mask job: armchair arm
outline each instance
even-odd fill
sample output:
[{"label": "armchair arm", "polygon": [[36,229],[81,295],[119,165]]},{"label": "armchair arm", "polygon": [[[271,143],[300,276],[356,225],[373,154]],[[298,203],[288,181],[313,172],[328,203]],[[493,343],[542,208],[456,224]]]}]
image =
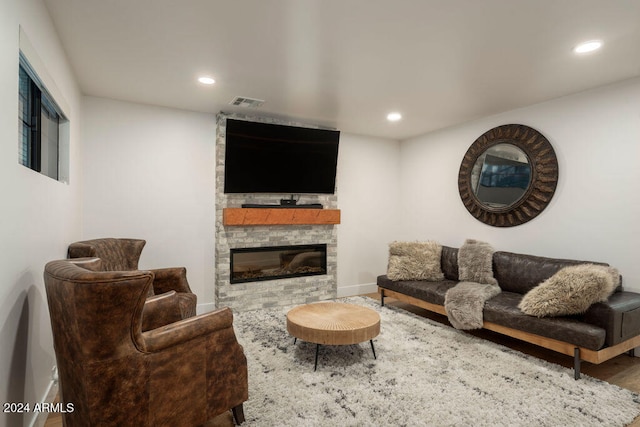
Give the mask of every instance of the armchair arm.
[{"label": "armchair arm", "polygon": [[97,254],[95,248],[88,244],[84,242],[75,242],[68,245],[67,258],[86,258],[97,257]]},{"label": "armchair arm", "polygon": [[140,342],[138,343],[141,351],[153,353],[158,352],[166,348],[179,345],[191,340],[207,335],[218,333],[222,334],[227,329],[231,334],[223,337],[226,342],[231,336],[235,342],[235,335],[233,331],[233,315],[230,308],[226,307],[215,311],[192,317],[142,333]]},{"label": "armchair arm", "polygon": [[171,268],[151,269],[155,276],[153,284],[154,292],[157,294],[165,293],[173,290],[177,292],[192,293],[186,277],[186,268],[182,267],[175,267]]},{"label": "armchair arm", "polygon": [[142,320],[142,332],[154,329],[182,320],[183,317],[181,313],[180,302],[178,297],[175,291],[171,291],[162,294],[153,296],[146,299],[143,309]]}]

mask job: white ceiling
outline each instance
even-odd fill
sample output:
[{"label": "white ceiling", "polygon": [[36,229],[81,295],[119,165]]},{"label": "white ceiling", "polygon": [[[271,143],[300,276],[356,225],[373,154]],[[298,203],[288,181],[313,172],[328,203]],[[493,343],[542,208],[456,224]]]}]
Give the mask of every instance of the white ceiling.
[{"label": "white ceiling", "polygon": [[[285,117],[359,134],[402,139],[488,115],[521,107],[640,75],[640,0],[203,0],[44,0],[50,13],[84,94],[203,112],[235,111],[251,114]],[[571,50],[578,42],[601,38],[605,44],[599,52],[578,58]],[[267,100],[259,109],[242,109],[227,104],[237,95]],[[200,74],[212,75],[217,81],[210,88],[196,82]],[[404,117],[400,122],[388,123],[385,117],[389,111],[400,111]]]}]

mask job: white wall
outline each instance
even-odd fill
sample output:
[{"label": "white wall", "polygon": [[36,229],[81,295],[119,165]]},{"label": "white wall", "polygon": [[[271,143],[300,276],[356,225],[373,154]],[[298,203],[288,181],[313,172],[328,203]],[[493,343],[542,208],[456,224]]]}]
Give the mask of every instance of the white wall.
[{"label": "white wall", "polygon": [[[214,272],[215,116],[85,96],[83,100],[84,183],[83,202],[83,238],[87,239],[107,236],[144,238],[147,242],[139,264],[142,269],[172,266],[187,266],[189,284],[198,296],[200,312],[212,307],[214,300]],[[338,171],[338,203],[342,213],[342,224],[338,226],[338,293],[344,295],[375,291],[375,277],[386,269],[387,243],[395,235],[399,169],[399,142],[352,135],[342,133],[341,138]]]},{"label": "white wall", "polygon": [[[401,239],[435,239],[444,244],[460,247],[466,237],[487,240],[497,249],[546,256],[608,262],[622,272],[626,289],[640,291],[640,265],[635,244],[640,238],[640,167],[640,78],[497,115],[402,142],[401,147],[402,228]],[[557,154],[559,165],[559,184],[550,205],[537,217],[525,224],[511,228],[497,228],[482,224],[469,214],[460,200],[457,185],[457,176],[463,155],[476,138],[492,127],[509,123],[520,123],[533,127],[547,137]]]},{"label": "white wall", "polygon": [[[39,0],[3,0],[0,4],[0,120],[0,193],[2,197],[0,228],[1,255],[0,262],[0,402],[38,402],[44,399],[51,386],[51,370],[55,363],[48,310],[43,282],[43,269],[46,262],[65,257],[68,243],[80,237],[80,187],[79,148],[80,94],[62,48],[44,5]],[[18,98],[19,30],[21,26],[39,60],[31,62],[48,87],[64,98],[65,113],[70,120],[70,184],[60,183],[18,164]],[[1,412],[0,426],[26,426],[34,420],[35,414],[8,414]]]},{"label": "white wall", "polygon": [[[637,98],[640,84],[636,80],[505,113],[398,143],[394,141],[342,133],[338,171],[338,204],[342,212],[342,222],[338,227],[338,292],[340,296],[373,291],[376,276],[386,270],[388,243],[396,239],[433,239],[458,247],[468,236],[489,241],[498,249],[543,255],[610,262],[622,271],[628,288],[638,281],[639,272],[634,267],[630,236],[638,236],[638,227],[634,219],[640,209],[634,187],[638,175],[633,162],[638,158],[638,114],[631,102]],[[88,97],[84,99],[85,176],[83,238],[106,236],[138,236],[148,241],[140,263],[143,268],[186,265],[189,279],[202,304],[213,304],[214,154],[215,117],[209,115]],[[551,141],[560,161],[560,181],[551,205],[537,218],[521,226],[503,229],[487,226],[474,219],[463,206],[457,191],[457,176],[461,159],[471,143],[487,129],[504,123],[523,123],[538,129]],[[597,167],[601,173],[584,173]]]},{"label": "white wall", "polygon": [[139,268],[186,267],[189,284],[198,297],[199,310],[214,301],[214,238],[215,212],[214,208],[215,160],[215,117],[211,115],[91,97],[83,97],[83,156],[85,189],[83,193],[83,238],[118,237],[142,238],[147,241],[140,260]]},{"label": "white wall", "polygon": [[388,255],[388,243],[396,238],[400,229],[398,214],[400,209],[399,187],[400,169],[399,159],[400,145],[398,141],[359,136],[342,133],[340,142],[337,180],[338,194],[338,205],[341,210],[341,223],[338,227],[338,296],[355,295],[370,292],[377,292],[376,277],[386,271]]}]

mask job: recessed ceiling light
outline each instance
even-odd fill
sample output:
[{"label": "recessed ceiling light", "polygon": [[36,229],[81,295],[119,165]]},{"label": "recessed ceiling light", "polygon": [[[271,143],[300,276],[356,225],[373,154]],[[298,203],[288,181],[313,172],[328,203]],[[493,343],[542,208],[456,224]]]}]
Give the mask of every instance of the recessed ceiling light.
[{"label": "recessed ceiling light", "polygon": [[387,115],[387,120],[390,121],[394,122],[395,121],[399,121],[402,117],[402,115],[400,113],[396,112],[392,112]]},{"label": "recessed ceiling light", "polygon": [[580,44],[578,45],[573,49],[574,53],[580,54],[589,53],[597,50],[602,47],[603,43],[601,40],[592,40]]},{"label": "recessed ceiling light", "polygon": [[203,84],[207,85],[211,85],[215,83],[215,80],[212,78],[207,76],[203,76],[198,78],[198,81]]}]

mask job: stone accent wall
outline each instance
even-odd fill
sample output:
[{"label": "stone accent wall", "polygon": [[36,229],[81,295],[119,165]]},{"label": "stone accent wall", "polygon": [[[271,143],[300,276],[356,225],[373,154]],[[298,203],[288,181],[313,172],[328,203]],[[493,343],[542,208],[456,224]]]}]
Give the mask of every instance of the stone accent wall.
[{"label": "stone accent wall", "polygon": [[[334,225],[227,226],[222,225],[223,207],[241,207],[242,203],[277,204],[281,198],[289,198],[291,194],[224,194],[224,166],[226,118],[306,127],[310,126],[304,124],[265,118],[258,118],[235,114],[220,113],[217,117],[216,167],[215,278],[215,297],[216,307],[228,306],[238,310],[249,310],[277,306],[299,304],[336,298],[337,292],[337,231]],[[308,244],[327,244],[327,274],[313,276],[230,284],[230,248],[296,245]],[[326,208],[337,209],[337,194],[332,195],[302,195],[298,203],[321,203]]]}]

